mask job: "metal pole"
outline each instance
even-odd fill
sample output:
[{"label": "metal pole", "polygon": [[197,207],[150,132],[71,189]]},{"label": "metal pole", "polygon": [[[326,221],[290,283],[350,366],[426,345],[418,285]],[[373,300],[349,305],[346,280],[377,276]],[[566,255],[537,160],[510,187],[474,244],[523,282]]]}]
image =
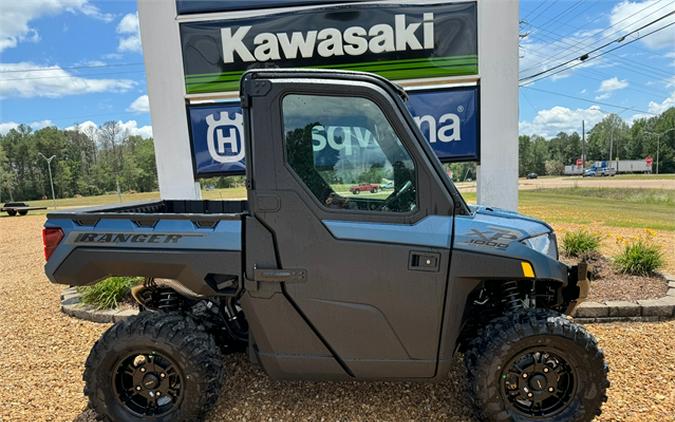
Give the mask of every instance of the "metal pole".
[{"label": "metal pole", "polygon": [[51,162],[54,157],[53,155],[51,158],[47,160],[48,166],[48,171],[50,179],[51,190],[54,207],[55,209],[56,207],[56,203],[54,186],[51,168]]},{"label": "metal pole", "polygon": [[586,155],[585,134],[585,120],[582,120],[582,129],[581,150],[581,175],[583,176],[585,172],[586,159]]},{"label": "metal pole", "polygon": [[656,169],[656,173],[658,176],[659,172],[659,167],[660,143],[660,139],[662,135],[663,134],[659,134],[657,137],[657,144]]},{"label": "metal pole", "polygon": [[38,152],[38,155],[45,159],[47,161],[48,167],[48,171],[50,180],[50,184],[54,208],[58,208],[56,203],[54,186],[51,168],[51,164],[52,160],[56,157],[56,155],[52,155],[52,156],[48,158],[43,154],[40,152]]}]

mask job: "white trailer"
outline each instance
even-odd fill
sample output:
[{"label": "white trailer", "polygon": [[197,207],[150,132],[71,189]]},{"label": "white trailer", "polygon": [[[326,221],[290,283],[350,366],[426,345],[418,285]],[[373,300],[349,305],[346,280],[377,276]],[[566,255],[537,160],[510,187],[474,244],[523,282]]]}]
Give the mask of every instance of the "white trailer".
[{"label": "white trailer", "polygon": [[566,165],[564,168],[564,175],[579,175],[583,174],[584,169],[582,166],[572,165]]},{"label": "white trailer", "polygon": [[607,162],[607,167],[615,169],[617,173],[652,173],[652,162],[645,159],[641,160],[616,160]]}]

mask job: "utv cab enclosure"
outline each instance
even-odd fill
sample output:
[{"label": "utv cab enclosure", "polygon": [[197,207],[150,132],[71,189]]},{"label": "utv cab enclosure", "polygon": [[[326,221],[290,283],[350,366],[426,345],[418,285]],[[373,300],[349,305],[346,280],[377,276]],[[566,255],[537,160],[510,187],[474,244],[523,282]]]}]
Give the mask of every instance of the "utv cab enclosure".
[{"label": "utv cab enclosure", "polygon": [[[455,352],[463,351],[478,417],[489,420],[589,420],[599,413],[607,385],[605,357],[590,334],[566,317],[588,294],[585,266],[569,267],[558,261],[556,237],[549,225],[513,212],[467,205],[447,175],[405,106],[405,91],[385,79],[366,73],[298,70],[257,70],[246,73],[241,82],[247,164],[247,201],[165,201],[49,214],[44,231],[47,275],[52,282],[84,286],[113,275],[144,276],[146,282],[132,290],[142,312],[110,328],[93,348],[85,369],[86,393],[99,416],[113,420],[193,420],[203,417],[228,379],[223,373],[223,354],[244,349],[274,379],[388,380],[393,379],[437,381],[446,378]],[[393,189],[358,195],[350,186],[380,183],[393,180]]]}]

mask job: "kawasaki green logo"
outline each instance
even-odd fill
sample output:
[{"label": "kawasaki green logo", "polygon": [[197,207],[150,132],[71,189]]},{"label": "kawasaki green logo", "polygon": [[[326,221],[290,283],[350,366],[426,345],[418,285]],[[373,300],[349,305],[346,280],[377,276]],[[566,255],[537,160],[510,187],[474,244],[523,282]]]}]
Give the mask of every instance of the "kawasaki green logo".
[{"label": "kawasaki green logo", "polygon": [[253,52],[244,42],[253,26],[242,26],[234,29],[229,27],[220,29],[224,63],[234,63],[237,57],[245,62],[263,62],[271,60],[310,58],[317,54],[322,57],[342,56],[344,55],[359,56],[369,52],[375,54],[398,51],[434,49],[434,30],[433,13],[424,13],[422,23],[408,23],[405,14],[394,15],[394,26],[384,23],[378,23],[366,28],[362,26],[350,26],[342,31],[333,27],[303,32],[281,33],[263,32],[253,36]]}]

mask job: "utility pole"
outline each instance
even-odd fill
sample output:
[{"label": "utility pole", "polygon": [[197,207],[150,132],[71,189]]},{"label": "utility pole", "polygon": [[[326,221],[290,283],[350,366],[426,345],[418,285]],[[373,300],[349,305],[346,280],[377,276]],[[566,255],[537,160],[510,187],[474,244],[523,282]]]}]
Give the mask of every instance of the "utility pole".
[{"label": "utility pole", "polygon": [[659,133],[649,131],[645,131],[646,134],[650,134],[656,136],[657,138],[657,142],[656,163],[656,173],[658,176],[659,172],[659,162],[660,156],[659,158],[660,150],[660,140],[662,136],[674,130],[675,130],[675,127],[667,130],[663,132]]},{"label": "utility pole", "polygon": [[582,172],[585,168],[586,154],[585,148],[586,150],[585,135],[585,120],[582,120],[582,146],[581,144],[582,150],[581,154],[582,166]]},{"label": "utility pole", "polygon": [[610,130],[610,140],[609,153],[608,162],[611,162],[613,153],[613,137],[614,133],[613,126]]},{"label": "utility pole", "polygon": [[48,166],[48,170],[51,188],[52,197],[53,201],[54,208],[57,208],[56,204],[55,193],[52,174],[51,168],[51,164],[52,160],[57,156],[53,155],[48,158],[43,154],[40,152],[38,152],[38,155],[45,159],[47,162]]}]

